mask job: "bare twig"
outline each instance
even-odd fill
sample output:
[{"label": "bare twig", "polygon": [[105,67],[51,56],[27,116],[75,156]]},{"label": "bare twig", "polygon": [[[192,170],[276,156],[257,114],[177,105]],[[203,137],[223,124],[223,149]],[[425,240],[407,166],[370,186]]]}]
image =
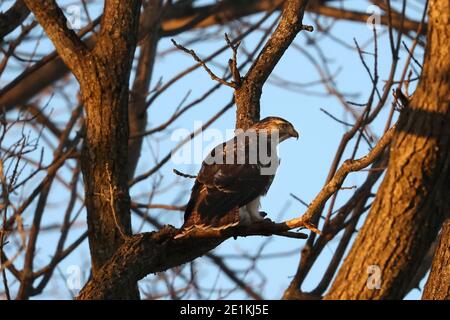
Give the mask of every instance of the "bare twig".
[{"label": "bare twig", "polygon": [[194,50],[190,50],[179,44],[173,39],[171,39],[172,43],[179,49],[191,55],[194,59],[197,62],[201,65],[210,76],[212,80],[214,80],[224,85],[228,86],[232,88],[236,88],[236,84],[232,83],[233,82],[228,82],[217,76],[213,73],[202,59],[198,57]]},{"label": "bare twig", "polygon": [[173,171],[176,175],[186,178],[190,178],[194,179],[198,176],[195,175],[192,175],[181,172],[179,170],[175,169],[173,169]]}]

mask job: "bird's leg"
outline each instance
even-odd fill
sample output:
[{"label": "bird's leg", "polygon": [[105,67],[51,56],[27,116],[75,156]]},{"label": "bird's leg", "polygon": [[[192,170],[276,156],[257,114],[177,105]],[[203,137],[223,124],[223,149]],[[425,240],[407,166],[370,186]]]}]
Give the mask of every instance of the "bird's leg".
[{"label": "bird's leg", "polygon": [[246,206],[244,206],[239,208],[239,224],[243,225],[247,225],[251,223],[251,218]]},{"label": "bird's leg", "polygon": [[246,205],[246,207],[250,217],[250,220],[253,222],[261,221],[264,220],[264,216],[261,215],[259,210],[260,206],[260,197],[258,197]]}]

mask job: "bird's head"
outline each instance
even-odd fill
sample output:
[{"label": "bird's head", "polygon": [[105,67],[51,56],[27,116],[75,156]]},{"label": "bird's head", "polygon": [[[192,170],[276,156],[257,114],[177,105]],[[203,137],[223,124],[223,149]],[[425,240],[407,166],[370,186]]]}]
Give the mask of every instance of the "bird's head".
[{"label": "bird's head", "polygon": [[299,138],[299,135],[292,124],[288,121],[282,118],[278,117],[266,117],[253,125],[250,129],[261,130],[265,130],[268,134],[272,134],[277,133],[280,141],[281,142],[289,138],[293,137],[297,139]]}]

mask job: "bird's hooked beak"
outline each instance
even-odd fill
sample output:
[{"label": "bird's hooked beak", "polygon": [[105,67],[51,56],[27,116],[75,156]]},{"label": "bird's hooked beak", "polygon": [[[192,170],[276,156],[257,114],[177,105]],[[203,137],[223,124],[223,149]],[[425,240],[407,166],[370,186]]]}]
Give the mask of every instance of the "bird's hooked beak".
[{"label": "bird's hooked beak", "polygon": [[289,135],[292,137],[295,137],[297,141],[299,137],[299,134],[292,126],[289,131]]}]

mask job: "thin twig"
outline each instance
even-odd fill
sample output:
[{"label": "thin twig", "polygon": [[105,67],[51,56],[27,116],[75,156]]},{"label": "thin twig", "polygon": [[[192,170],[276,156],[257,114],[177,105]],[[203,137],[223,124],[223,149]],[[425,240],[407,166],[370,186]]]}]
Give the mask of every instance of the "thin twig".
[{"label": "thin twig", "polygon": [[242,81],[240,73],[237,64],[237,51],[241,43],[241,41],[236,42],[235,46],[233,43],[230,39],[227,33],[225,33],[225,39],[228,45],[232,50],[233,52],[233,58],[229,60],[228,65],[229,63],[229,68],[233,78],[235,86],[239,87],[241,85]]},{"label": "thin twig", "polygon": [[196,175],[192,175],[184,173],[176,169],[173,169],[173,171],[175,174],[185,178],[190,178],[194,179],[198,177]]},{"label": "thin twig", "polygon": [[194,50],[185,48],[185,47],[179,44],[173,39],[171,39],[172,43],[179,49],[191,55],[195,61],[199,63],[205,70],[210,76],[212,80],[214,80],[224,85],[228,86],[232,88],[236,88],[236,84],[228,82],[217,76],[213,73],[202,59],[198,57]]}]

